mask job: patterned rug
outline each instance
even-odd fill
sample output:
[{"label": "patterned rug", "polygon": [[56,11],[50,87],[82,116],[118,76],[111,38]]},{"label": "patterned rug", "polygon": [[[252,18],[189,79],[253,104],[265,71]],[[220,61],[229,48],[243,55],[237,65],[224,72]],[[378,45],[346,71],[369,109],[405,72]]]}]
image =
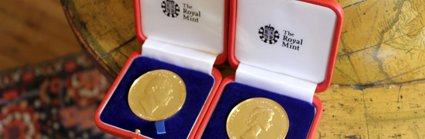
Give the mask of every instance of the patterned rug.
[{"label": "patterned rug", "polygon": [[93,119],[96,108],[106,92],[109,86],[109,84],[105,77],[97,70],[89,58],[83,54],[75,54],[52,62],[0,73],[0,138],[5,139],[23,139],[32,138],[39,139],[52,138],[56,139],[67,138],[85,138],[89,139],[96,138],[114,138],[111,136],[103,133],[96,127]]}]

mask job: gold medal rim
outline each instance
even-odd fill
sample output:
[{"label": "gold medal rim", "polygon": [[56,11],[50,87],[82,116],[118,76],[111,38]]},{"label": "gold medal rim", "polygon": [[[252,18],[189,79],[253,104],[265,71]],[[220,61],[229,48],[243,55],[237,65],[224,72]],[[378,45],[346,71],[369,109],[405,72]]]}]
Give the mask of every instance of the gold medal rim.
[{"label": "gold medal rim", "polygon": [[152,74],[156,72],[160,72],[163,71],[168,72],[174,75],[176,75],[177,79],[182,81],[183,89],[183,103],[182,103],[177,107],[176,112],[173,113],[168,116],[166,116],[159,118],[147,117],[143,114],[137,114],[129,102],[128,104],[129,106],[131,111],[138,117],[147,121],[153,121],[151,122],[157,121],[161,121],[169,118],[173,116],[179,112],[185,103],[187,95],[186,85],[183,79],[176,73],[172,71],[163,69],[159,69],[157,70],[153,70],[145,73],[138,77],[132,84],[129,90],[128,94],[127,101],[130,102],[130,94],[132,89],[136,84],[136,83],[140,80],[145,76],[149,74]]},{"label": "gold medal rim", "polygon": [[286,129],[282,134],[283,137],[286,137],[287,133],[288,133],[290,124],[289,123],[289,118],[285,109],[280,104],[273,100],[268,98],[260,97],[256,97],[254,98],[250,98],[243,101],[239,103],[233,108],[232,109],[227,118],[226,123],[226,131],[230,139],[232,138],[231,133],[232,133],[229,128],[230,125],[229,125],[231,118],[230,118],[234,112],[238,110],[237,109],[243,105],[252,101],[261,100],[269,101],[270,102],[274,104],[278,107],[278,109],[282,110],[282,111],[286,118],[286,120],[288,124]]}]

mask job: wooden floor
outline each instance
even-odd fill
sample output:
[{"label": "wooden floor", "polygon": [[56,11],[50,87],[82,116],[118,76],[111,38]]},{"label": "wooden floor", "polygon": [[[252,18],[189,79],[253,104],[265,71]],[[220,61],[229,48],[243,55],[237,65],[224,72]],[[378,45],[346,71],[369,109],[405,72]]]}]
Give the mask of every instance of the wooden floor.
[{"label": "wooden floor", "polygon": [[61,6],[59,0],[0,0],[0,72],[9,69],[25,66],[25,65],[39,63],[57,58],[63,56],[81,51],[81,49],[66,20]]}]

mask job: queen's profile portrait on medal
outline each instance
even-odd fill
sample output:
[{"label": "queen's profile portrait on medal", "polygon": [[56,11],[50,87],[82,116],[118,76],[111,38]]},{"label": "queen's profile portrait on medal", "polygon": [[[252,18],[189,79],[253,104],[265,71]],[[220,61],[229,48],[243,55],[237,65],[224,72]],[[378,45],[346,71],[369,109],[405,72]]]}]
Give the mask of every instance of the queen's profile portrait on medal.
[{"label": "queen's profile portrait on medal", "polygon": [[166,119],[172,116],[178,112],[182,107],[185,101],[186,97],[186,90],[184,82],[176,73],[166,70],[154,70],[156,71],[151,71],[144,74],[135,80],[132,85],[128,94],[128,103],[131,110],[134,114],[141,118],[145,120],[152,121],[158,121]]},{"label": "queen's profile portrait on medal", "polygon": [[235,107],[233,108],[228,117],[227,121],[226,128],[229,138],[234,139],[260,139],[265,138],[276,139],[280,139],[285,137],[288,131],[289,127],[289,120],[285,110],[277,103],[275,101],[265,98],[251,98],[240,103]]},{"label": "queen's profile portrait on medal", "polygon": [[145,113],[150,115],[154,115],[157,111],[158,109],[163,107],[167,107],[173,99],[175,99],[172,93],[175,91],[170,87],[166,85],[170,85],[171,81],[171,80],[165,77],[161,76],[157,77],[159,78],[155,78],[148,82],[144,91],[144,96],[141,97],[140,102],[143,102],[142,108]]},{"label": "queen's profile portrait on medal", "polygon": [[273,125],[272,121],[275,114],[272,109],[266,107],[258,106],[250,112],[249,118],[247,122],[247,124],[248,130],[244,132],[241,136],[242,139],[244,139],[257,138],[260,134],[268,131]]}]

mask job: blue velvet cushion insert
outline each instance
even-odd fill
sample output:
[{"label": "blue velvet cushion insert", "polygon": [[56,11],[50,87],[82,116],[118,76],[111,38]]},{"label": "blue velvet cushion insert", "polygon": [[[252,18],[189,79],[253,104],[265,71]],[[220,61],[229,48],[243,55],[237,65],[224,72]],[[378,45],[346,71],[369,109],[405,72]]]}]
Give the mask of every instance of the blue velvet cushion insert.
[{"label": "blue velvet cushion insert", "polygon": [[[133,61],[122,79],[113,93],[113,94],[102,112],[100,117],[103,122],[129,131],[135,131],[135,129],[140,129],[143,135],[153,138],[186,138],[189,134],[214,84],[214,78],[207,74],[192,70],[187,69],[146,57],[136,57]],[[178,74],[185,82],[187,93],[187,97],[184,105],[180,111],[177,114],[170,118],[165,120],[166,132],[168,133],[161,135],[156,135],[155,122],[151,122],[141,119],[132,113],[128,105],[127,98],[129,89],[135,79],[141,75],[149,71],[155,70],[157,69],[164,69],[172,71]]]},{"label": "blue velvet cushion insert", "polygon": [[226,122],[228,115],[233,108],[234,107],[241,102],[250,98],[259,97],[263,97],[271,99],[279,103],[287,112],[290,124],[288,133],[286,137],[288,139],[305,139],[308,134],[313,120],[315,115],[315,107],[310,103],[289,97],[281,95],[271,92],[255,88],[238,83],[229,83],[225,88],[219,101],[207,126],[202,137],[204,139],[223,139],[228,138],[226,130]]}]

